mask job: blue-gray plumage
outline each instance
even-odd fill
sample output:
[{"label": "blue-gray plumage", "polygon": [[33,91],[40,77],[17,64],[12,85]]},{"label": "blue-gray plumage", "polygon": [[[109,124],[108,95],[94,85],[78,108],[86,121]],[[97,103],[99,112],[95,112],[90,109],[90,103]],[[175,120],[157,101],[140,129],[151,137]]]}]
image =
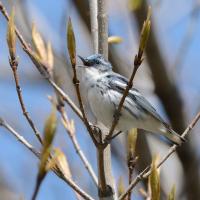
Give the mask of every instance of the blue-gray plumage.
[{"label": "blue-gray plumage", "polygon": [[[112,71],[112,67],[110,63],[104,60],[103,56],[99,54],[95,54],[85,58],[79,56],[82,61],[84,65],[82,68],[81,78],[83,83],[87,90],[87,97],[92,111],[96,118],[106,126],[109,128],[111,125],[113,120],[113,116],[118,106],[120,101],[128,82],[126,78]],[[182,138],[174,131],[170,127],[160,116],[153,107],[142,95],[139,91],[134,88],[131,88],[124,102],[123,107],[121,111],[121,115],[116,129],[120,131],[126,131],[132,128],[138,128],[146,130],[155,133],[159,133],[165,136],[173,142],[179,145],[182,141]]]}]

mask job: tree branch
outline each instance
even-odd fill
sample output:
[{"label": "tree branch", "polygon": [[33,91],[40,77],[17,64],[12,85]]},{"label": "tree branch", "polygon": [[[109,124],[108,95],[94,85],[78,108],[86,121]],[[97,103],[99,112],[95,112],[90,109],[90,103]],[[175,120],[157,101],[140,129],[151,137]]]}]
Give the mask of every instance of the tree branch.
[{"label": "tree branch", "polygon": [[64,127],[68,134],[71,140],[76,151],[76,152],[82,161],[86,169],[92,178],[92,179],[97,186],[98,186],[98,181],[95,173],[93,169],[82,150],[77,140],[75,130],[73,126],[72,128],[72,122],[69,121],[66,113],[63,106],[57,109],[60,113],[62,118],[62,122]]},{"label": "tree branch", "polygon": [[[140,158],[138,161],[138,167],[139,169],[143,169],[151,160],[151,157],[147,141],[146,140],[146,135],[144,134],[139,134],[138,137],[137,141],[139,141],[139,145],[137,145],[137,151]],[[122,55],[117,52],[115,48],[115,45],[110,45],[109,48],[109,59],[108,59],[112,64],[114,72],[115,71],[122,74],[127,76],[127,73],[125,73],[123,65],[128,63],[126,63],[122,62]],[[89,10],[88,2],[86,1],[78,0],[74,0],[73,2],[77,10],[83,21],[85,26],[87,27],[88,31],[90,31],[90,23],[89,16],[87,12],[88,8]],[[121,151],[116,147],[117,151],[115,152],[118,153]],[[122,159],[119,163],[123,165]],[[115,147],[114,145],[112,148]],[[91,14],[90,17],[92,17]],[[142,153],[142,157],[141,155]]]},{"label": "tree branch", "polygon": [[[64,101],[66,101],[72,109],[79,117],[83,122],[84,120],[81,112],[69,97],[64,93],[62,89],[60,89],[57,85],[51,78],[47,72],[47,71],[45,70],[49,68],[43,63],[38,63],[34,56],[34,53],[31,48],[26,42],[16,27],[15,28],[15,32],[23,48],[23,49],[28,55],[36,66],[39,71],[48,81],[59,94],[63,97]],[[78,187],[73,181],[66,179],[66,178],[62,173],[61,171],[55,171],[56,174],[60,177],[78,193],[85,199],[89,199],[92,200],[92,198],[87,195],[84,191],[77,189]],[[9,16],[6,10],[1,1],[0,2],[0,10],[4,17],[8,20],[9,20]],[[21,139],[20,141],[22,142]]]},{"label": "tree branch", "polygon": [[[139,65],[135,65],[136,62],[134,62],[134,68],[128,83],[121,99],[117,109],[114,114],[114,115],[111,128],[110,129],[108,136],[105,138],[105,142],[106,140],[110,140],[110,138],[112,138],[113,133],[117,125],[120,118],[120,114],[125,100],[128,94],[130,89],[132,88],[133,84],[133,80],[137,71],[138,67],[139,69],[140,63]],[[136,55],[135,59],[137,57]]]},{"label": "tree branch", "polygon": [[[112,175],[111,158],[111,152],[110,145],[103,146],[102,144],[106,134],[102,132],[100,134],[100,144],[97,148],[98,172],[99,194],[99,198],[103,200],[103,199],[112,200],[116,194],[114,191],[115,187],[114,184],[114,180]],[[108,29],[107,8],[107,1],[105,0],[97,0],[97,15],[96,13],[92,13],[91,18],[91,22],[93,20],[98,22],[97,26],[98,30],[98,37],[97,35],[98,41],[98,45],[97,44],[97,40],[93,41],[94,45],[94,46],[98,46],[98,53],[103,55],[106,60],[108,59]],[[91,25],[93,25],[92,22]],[[91,29],[93,28],[92,26]]]},{"label": "tree branch", "polygon": [[149,35],[151,22],[150,21],[151,12],[151,8],[149,7],[146,19],[143,24],[143,25],[140,36],[140,41],[139,45],[138,52],[135,57],[134,62],[134,67],[131,76],[125,89],[123,93],[122,97],[118,106],[114,114],[112,123],[108,136],[105,138],[107,139],[111,138],[116,127],[118,123],[120,116],[121,111],[125,100],[129,92],[129,91],[133,86],[133,80],[135,76],[138,69],[142,63],[143,59],[143,55],[147,42]]},{"label": "tree branch", "polygon": [[[107,58],[108,60],[108,27],[107,10],[107,5],[106,0],[98,0],[97,7],[98,5],[97,9],[98,15],[97,13],[98,25],[98,53],[102,54],[106,60]],[[91,17],[93,17],[92,15]]]},{"label": "tree branch", "polygon": [[[83,122],[83,117],[81,112],[80,110],[73,102],[65,92],[48,76],[45,76],[45,74],[41,73],[43,75],[43,77],[47,79],[47,80],[52,86],[63,98],[63,99],[72,109],[78,116]],[[18,38],[23,48],[23,49],[31,59],[33,61],[31,56],[34,54],[31,48],[28,44],[24,39],[20,32],[19,31],[15,25],[15,31]],[[0,2],[0,11],[6,19],[7,21],[9,20],[9,16],[6,10],[1,1]],[[36,68],[41,72],[40,69]],[[45,68],[45,65],[44,66]]]},{"label": "tree branch", "polygon": [[21,88],[19,84],[19,77],[17,73],[18,63],[18,61],[17,60],[12,58],[11,56],[9,62],[12,69],[13,74],[15,82],[16,88],[17,93],[20,104],[22,111],[22,112],[29,124],[33,131],[34,131],[35,135],[40,143],[42,144],[42,139],[38,130],[34,124],[27,111],[23,100],[22,92]]},{"label": "tree branch", "polygon": [[72,80],[75,88],[76,94],[78,101],[81,112],[83,117],[83,121],[93,142],[95,145],[96,147],[98,144],[98,142],[97,142],[92,129],[87,118],[83,104],[81,94],[79,85],[80,83],[77,76],[76,65],[76,42],[75,37],[71,20],[71,18],[70,17],[68,22],[67,29],[67,42],[69,55],[72,67],[73,73],[73,78]]},{"label": "tree branch", "polygon": [[74,103],[66,93],[51,79],[49,78],[47,79],[48,81],[52,86],[59,94],[63,99],[72,109],[78,116],[83,122],[83,117],[81,112],[80,110]]},{"label": "tree branch", "polygon": [[[6,121],[1,118],[0,119],[0,126],[4,127],[6,129],[21,143],[30,151],[39,159],[40,159],[40,152],[39,152],[23,137],[9,125]],[[75,191],[86,200],[95,200],[91,197],[70,179],[69,179],[61,169],[57,167],[58,168],[53,169],[53,172],[65,182]]]},{"label": "tree branch", "polygon": [[[123,200],[129,193],[141,180],[145,179],[150,175],[152,171],[150,170],[150,166],[149,166],[139,174],[132,182],[129,186],[125,193],[120,196],[119,199],[119,200]],[[196,124],[200,118],[200,111],[188,126],[182,134],[181,137],[184,139],[190,132]],[[163,163],[174,153],[179,146],[177,145],[173,145],[169,150],[167,154],[162,158],[162,160],[158,163],[157,168],[160,168]]]},{"label": "tree branch", "polygon": [[89,0],[90,11],[91,21],[91,32],[93,40],[93,47],[94,53],[98,53],[98,27],[97,12],[97,0]]},{"label": "tree branch", "polygon": [[0,119],[0,126],[4,127],[6,129],[13,135],[14,135],[14,138],[15,136],[17,140],[21,143],[28,149],[36,156],[39,158],[40,156],[40,152],[39,152],[22,136],[11,127],[6,121],[1,118]]}]

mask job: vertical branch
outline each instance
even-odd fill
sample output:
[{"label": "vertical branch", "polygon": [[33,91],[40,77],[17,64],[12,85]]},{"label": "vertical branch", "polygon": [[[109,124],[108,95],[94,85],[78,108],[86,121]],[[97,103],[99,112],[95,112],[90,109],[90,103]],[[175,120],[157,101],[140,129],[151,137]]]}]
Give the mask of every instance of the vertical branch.
[{"label": "vertical branch", "polygon": [[98,53],[102,54],[106,60],[107,59],[108,59],[108,27],[108,23],[107,12],[106,8],[107,8],[106,0],[98,0],[98,12],[97,16],[98,22]]},{"label": "vertical branch", "polygon": [[[138,155],[140,155],[140,159],[138,161],[138,168],[141,169],[142,169],[149,164],[151,160],[151,156],[149,152],[150,152],[148,142],[147,144],[146,135],[144,134],[139,134],[139,136],[137,142],[138,143],[137,148]],[[120,54],[116,51],[115,46],[116,45],[110,45],[109,48],[109,60],[113,67],[113,69],[114,71],[123,75],[128,75],[124,67],[121,67],[125,64],[127,64],[123,61],[122,63],[123,58],[122,60],[123,55]],[[85,26],[87,27],[88,31],[90,31],[90,20],[89,18],[93,16],[88,17],[87,11],[89,8],[87,1],[79,0],[73,0],[73,2],[80,16],[83,21]],[[116,151],[118,152],[121,150],[119,149]],[[124,162],[120,162],[121,164]]]},{"label": "vertical branch", "polygon": [[[102,199],[113,199],[116,194],[116,192],[114,195],[114,182],[112,174],[111,161],[111,154],[110,145],[107,145],[106,148],[101,146],[98,146],[97,149],[98,169],[99,193],[99,198]],[[97,19],[98,25],[97,23],[98,34],[97,39],[98,37],[98,53],[99,53],[103,55],[105,59],[108,59],[108,29],[107,12],[106,8],[107,8],[106,4],[106,0],[98,0],[97,3]],[[91,15],[91,26],[93,20],[96,21],[96,15]],[[103,141],[105,137],[105,133],[102,133],[101,137],[102,141]],[[96,40],[92,42],[96,43]],[[95,13],[90,13],[93,14]],[[92,26],[91,29],[93,28]]]},{"label": "vertical branch", "polygon": [[92,41],[93,45],[93,49],[94,53],[98,53],[98,28],[97,13],[97,0],[90,0],[89,3],[90,8],[91,22],[91,30],[93,42]]},{"label": "vertical branch", "polygon": [[89,134],[95,145],[97,145],[97,142],[93,134],[92,128],[90,126],[89,122],[87,118],[83,104],[79,85],[80,83],[78,79],[76,68],[76,44],[75,37],[71,21],[70,17],[68,22],[67,29],[67,42],[70,59],[72,67],[73,73],[73,83],[75,87],[77,97],[80,109],[83,117],[83,121],[87,129]]},{"label": "vertical branch", "polygon": [[107,190],[107,185],[105,172],[105,168],[104,163],[105,165],[104,156],[104,149],[100,148],[99,147],[97,151],[98,155],[98,168],[99,184],[99,196],[104,196],[104,192],[105,194]]}]

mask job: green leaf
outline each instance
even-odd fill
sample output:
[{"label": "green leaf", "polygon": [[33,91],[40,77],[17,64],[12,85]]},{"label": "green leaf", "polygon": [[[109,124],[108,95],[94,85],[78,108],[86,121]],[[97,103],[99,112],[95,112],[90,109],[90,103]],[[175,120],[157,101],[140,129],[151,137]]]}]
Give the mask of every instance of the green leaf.
[{"label": "green leaf", "polygon": [[67,38],[68,50],[72,66],[75,66],[76,64],[76,46],[75,37],[72,24],[71,19],[72,18],[69,18],[67,28]]},{"label": "green leaf", "polygon": [[150,18],[151,16],[151,7],[149,7],[146,20],[144,22],[140,36],[139,52],[138,55],[140,57],[142,57],[142,55],[146,47],[149,36],[151,24]]}]

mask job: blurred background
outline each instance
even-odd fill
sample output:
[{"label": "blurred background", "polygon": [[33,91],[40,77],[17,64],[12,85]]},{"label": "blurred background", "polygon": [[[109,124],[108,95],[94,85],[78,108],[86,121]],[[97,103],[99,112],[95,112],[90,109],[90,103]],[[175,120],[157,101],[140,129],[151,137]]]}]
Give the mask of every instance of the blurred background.
[{"label": "blurred background", "polygon": [[[116,35],[122,37],[123,43],[109,45],[109,59],[115,71],[128,77],[132,69],[134,57],[138,48],[139,32],[146,15],[148,5],[152,5],[152,27],[144,62],[138,71],[134,83],[135,87],[141,91],[157,109],[161,116],[169,122],[179,134],[184,130],[200,108],[200,58],[199,54],[200,50],[200,0],[195,0],[108,0],[109,35]],[[38,30],[46,41],[50,41],[53,47],[55,63],[55,72],[67,93],[76,101],[71,80],[72,75],[66,46],[66,23],[69,16],[71,17],[76,37],[77,54],[88,57],[92,52],[92,47],[90,31],[90,20],[89,5],[87,0],[33,0],[2,0],[10,14],[11,7],[15,5],[17,26],[28,43],[32,44],[31,33],[32,22],[34,22]],[[11,200],[30,199],[34,189],[38,167],[38,160],[7,131],[1,128],[0,133],[0,200]],[[197,125],[188,138],[188,142],[183,145],[163,166],[161,172],[161,185],[162,199],[165,199],[174,183],[176,185],[177,199],[200,199],[200,178],[199,174],[200,168],[200,137],[198,133],[200,125]],[[23,116],[17,97],[12,71],[9,66],[6,40],[7,22],[1,14],[0,16],[0,116],[6,120],[36,148],[40,150],[40,146],[27,122]],[[45,120],[51,109],[51,105],[46,95],[54,95],[54,91],[39,73],[18,43],[17,48],[19,63],[18,71],[20,78],[20,82],[26,107],[31,117],[40,131],[42,132]],[[97,198],[96,189],[76,153],[60,122],[55,140],[55,146],[61,148],[65,153],[69,162],[74,180],[84,189]],[[140,170],[150,163],[153,155],[158,154],[162,156],[167,152],[169,145],[165,139],[141,132],[138,137],[136,154],[140,157],[136,169]],[[38,196],[38,200],[49,199],[47,200],[76,199],[72,190],[62,181],[50,172],[43,183]],[[121,176],[127,186],[126,142],[126,136],[122,135],[112,142],[112,160],[114,177],[117,182]],[[96,154],[95,149],[83,125],[68,106],[67,111],[69,118],[75,119],[77,137],[84,152],[96,171]],[[133,199],[143,199],[139,192],[139,188],[146,188],[146,181],[138,185],[133,191]]]}]

